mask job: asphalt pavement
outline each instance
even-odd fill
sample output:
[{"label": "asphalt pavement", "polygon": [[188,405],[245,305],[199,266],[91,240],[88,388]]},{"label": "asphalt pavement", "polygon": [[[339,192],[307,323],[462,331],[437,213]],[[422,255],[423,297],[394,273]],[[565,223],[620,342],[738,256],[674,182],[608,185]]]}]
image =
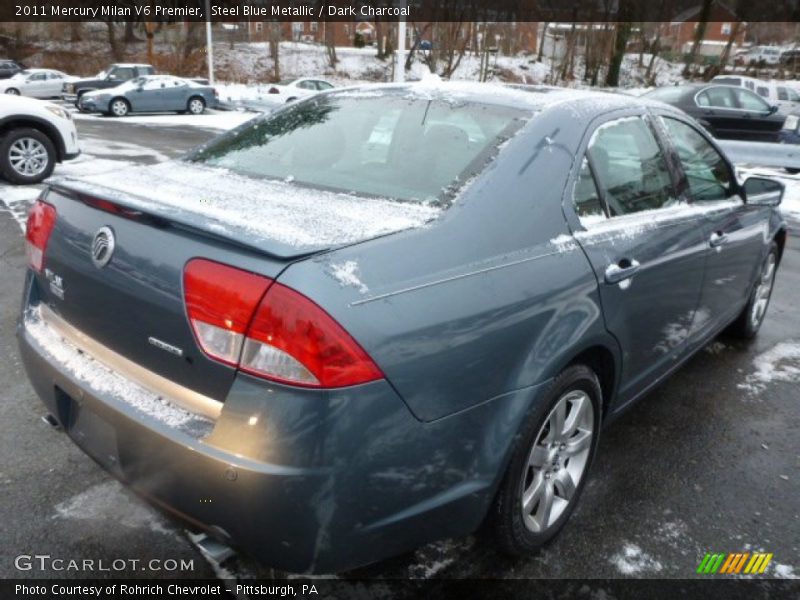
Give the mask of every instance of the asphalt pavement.
[{"label": "asphalt pavement", "polygon": [[[766,320],[756,341],[747,344],[721,337],[698,354],[669,380],[604,431],[599,452],[581,502],[561,535],[535,557],[513,560],[500,556],[481,535],[434,543],[409,554],[358,570],[353,574],[366,577],[546,578],[692,577],[705,552],[765,551],[775,555],[765,576],[800,576],[800,310],[800,248],[791,233]],[[22,234],[12,212],[4,209],[2,200],[16,192],[0,186],[0,357],[0,497],[0,577],[195,577],[271,575],[271,571],[241,556],[224,565],[225,570],[204,560],[182,529],[128,493],[62,435],[41,422],[44,409],[25,378],[14,335],[25,265]],[[214,135],[214,131],[189,127],[158,127],[95,120],[78,122],[79,132],[95,157],[145,164],[176,156]],[[105,571],[26,569],[24,555],[46,555],[66,559],[126,559],[125,569]],[[187,567],[167,571],[171,559]]]}]

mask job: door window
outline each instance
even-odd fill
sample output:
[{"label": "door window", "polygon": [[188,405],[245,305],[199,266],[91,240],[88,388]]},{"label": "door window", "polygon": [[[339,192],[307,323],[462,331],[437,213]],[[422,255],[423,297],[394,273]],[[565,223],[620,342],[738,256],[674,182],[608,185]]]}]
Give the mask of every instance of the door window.
[{"label": "door window", "polygon": [[697,102],[699,106],[706,106],[724,108],[734,108],[736,107],[731,89],[736,89],[726,86],[710,87],[697,95]]},{"label": "door window", "polygon": [[316,90],[316,87],[313,81],[302,81],[297,84],[297,87],[308,90]]},{"label": "door window", "polygon": [[739,88],[740,89],[732,89],[735,96],[739,107],[745,110],[760,112],[769,112],[769,105],[761,98],[755,94],[747,90]]},{"label": "door window", "polygon": [[640,117],[622,119],[602,126],[595,132],[587,152],[601,193],[610,217],[624,215],[646,210],[657,209],[677,204],[665,156],[658,144],[649,125]]},{"label": "door window", "polygon": [[31,75],[28,79],[28,81],[44,81],[46,76],[45,73],[39,72],[40,73],[35,73]]},{"label": "door window", "polygon": [[686,176],[692,197],[695,202],[706,202],[724,200],[729,198],[733,195],[732,180],[728,165],[712,145],[694,128],[676,119],[662,116],[662,121],[676,149]]},{"label": "door window", "polygon": [[787,88],[778,85],[777,90],[777,95],[778,99],[782,101],[786,101],[789,100]]}]

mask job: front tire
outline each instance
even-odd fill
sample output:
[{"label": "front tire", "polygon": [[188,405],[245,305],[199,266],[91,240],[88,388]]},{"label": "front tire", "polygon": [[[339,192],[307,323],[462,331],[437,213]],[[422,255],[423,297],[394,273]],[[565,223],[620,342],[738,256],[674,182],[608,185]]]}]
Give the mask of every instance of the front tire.
[{"label": "front tire", "polygon": [[33,184],[41,182],[52,174],[57,158],[55,147],[49,137],[39,130],[31,128],[20,128],[9,131],[0,141],[0,170],[5,179],[14,184]]},{"label": "front tire", "polygon": [[516,556],[534,553],[555,536],[565,524],[575,507],[587,479],[587,475],[598,446],[602,404],[602,394],[597,375],[585,365],[573,365],[564,370],[554,381],[542,400],[541,406],[525,425],[489,515],[488,524],[495,534],[500,549],[505,553]]},{"label": "front tire", "polygon": [[5,92],[6,94],[11,95],[18,96],[20,95],[20,91],[15,88],[8,88]]},{"label": "front tire", "polygon": [[730,333],[736,337],[747,340],[752,339],[756,336],[764,320],[770,300],[778,264],[778,245],[773,241],[770,245],[767,255],[763,263],[747,304],[729,329]]},{"label": "front tire", "polygon": [[123,117],[127,115],[130,111],[130,106],[128,102],[123,98],[114,98],[109,104],[109,114],[115,117]]}]

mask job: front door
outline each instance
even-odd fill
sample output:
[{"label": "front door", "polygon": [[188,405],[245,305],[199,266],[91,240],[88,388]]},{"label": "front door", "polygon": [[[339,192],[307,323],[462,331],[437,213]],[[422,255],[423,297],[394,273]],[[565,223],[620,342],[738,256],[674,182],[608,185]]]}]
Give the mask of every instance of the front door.
[{"label": "front door", "polygon": [[694,328],[699,336],[725,325],[739,313],[748,299],[755,276],[763,256],[765,229],[769,219],[762,213],[770,208],[746,204],[737,192],[731,167],[699,129],[680,119],[663,115],[661,121],[679,158],[686,177],[691,203],[702,210],[702,219],[707,245],[706,275]]},{"label": "front door", "polygon": [[678,198],[665,155],[656,138],[650,119],[640,115],[601,123],[593,134],[586,151],[586,158],[575,185],[574,204],[584,230],[575,233],[596,273],[607,328],[619,341],[623,354],[622,374],[619,388],[621,404],[631,400],[668,372],[685,349],[702,287],[706,249],[704,229],[685,202]]}]

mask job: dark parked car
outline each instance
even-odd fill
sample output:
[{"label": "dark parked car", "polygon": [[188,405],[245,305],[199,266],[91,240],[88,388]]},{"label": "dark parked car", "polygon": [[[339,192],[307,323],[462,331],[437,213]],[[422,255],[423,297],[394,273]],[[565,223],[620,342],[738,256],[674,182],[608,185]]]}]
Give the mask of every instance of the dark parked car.
[{"label": "dark parked car", "polygon": [[696,119],[715,137],[722,139],[771,142],[776,142],[786,116],[778,112],[777,107],[769,104],[757,94],[741,87],[725,85],[694,84],[660,88],[647,93],[645,97],[661,101],[681,109]]},{"label": "dark parked car", "polygon": [[334,91],[293,103],[213,140],[182,161],[51,183],[32,209],[26,236],[30,259],[18,336],[27,373],[55,423],[104,468],[159,505],[275,567],[292,571],[332,572],[379,560],[441,537],[466,535],[485,523],[507,553],[532,553],[561,529],[576,505],[597,449],[601,429],[725,329],[753,338],[764,318],[787,230],[777,209],[784,187],[769,179],[751,178],[741,185],[718,146],[696,122],[670,106],[620,95],[573,92],[532,93],[489,85],[425,84]]},{"label": "dark parked car", "polygon": [[150,64],[117,63],[113,64],[93,78],[81,79],[71,82],[65,83],[63,87],[63,100],[73,102],[77,106],[82,95],[87,92],[95,90],[113,88],[127,81],[140,77],[154,74],[155,70]]},{"label": "dark parked car", "polygon": [[22,64],[12,60],[0,60],[0,79],[6,79],[12,77],[18,73],[24,70],[26,67]]},{"label": "dark parked car", "polygon": [[201,85],[187,79],[164,75],[154,75],[134,79],[113,88],[84,93],[78,103],[78,108],[85,112],[101,112],[110,116],[122,117],[131,112],[168,112],[173,111],[200,114],[208,107],[214,107],[217,103],[217,92],[212,86]]}]

